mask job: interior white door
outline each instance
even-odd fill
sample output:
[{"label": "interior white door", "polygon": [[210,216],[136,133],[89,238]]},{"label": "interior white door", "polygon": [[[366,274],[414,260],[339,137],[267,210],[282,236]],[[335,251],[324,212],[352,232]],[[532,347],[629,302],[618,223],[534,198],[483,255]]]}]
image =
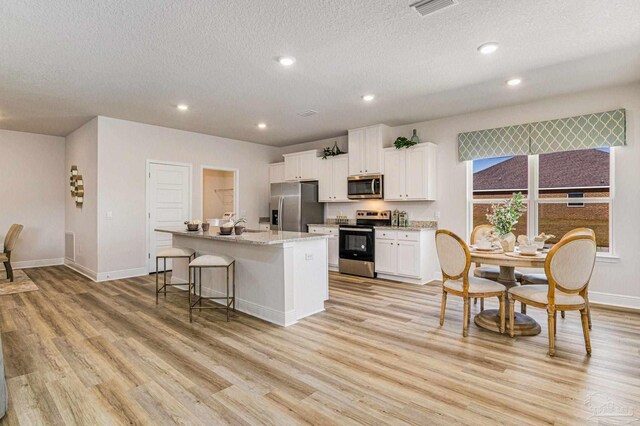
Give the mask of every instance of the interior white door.
[{"label": "interior white door", "polygon": [[[154,232],[154,228],[163,227],[184,226],[184,221],[190,219],[190,205],[191,201],[190,190],[190,167],[185,165],[176,165],[156,163],[149,163],[149,195],[148,228],[149,242],[149,272],[156,272],[155,257],[157,252],[163,248],[172,246],[172,235],[167,233]],[[172,268],[171,262],[167,261],[167,270]],[[163,263],[159,262],[159,270],[163,271]]]}]

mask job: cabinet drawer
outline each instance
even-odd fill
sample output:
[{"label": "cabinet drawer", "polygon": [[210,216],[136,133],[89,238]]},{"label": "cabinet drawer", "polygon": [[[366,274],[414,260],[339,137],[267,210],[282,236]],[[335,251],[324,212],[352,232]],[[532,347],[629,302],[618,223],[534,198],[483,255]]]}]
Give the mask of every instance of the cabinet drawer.
[{"label": "cabinet drawer", "polygon": [[409,241],[419,241],[420,239],[420,232],[412,231],[397,231],[397,238],[398,240]]},{"label": "cabinet drawer", "polygon": [[376,231],[375,235],[376,239],[387,240],[395,240],[397,237],[397,233],[396,231],[382,230],[376,230]]},{"label": "cabinet drawer", "polygon": [[320,234],[324,233],[324,229],[320,227],[309,227],[309,233]]},{"label": "cabinet drawer", "polygon": [[339,232],[339,229],[336,227],[326,227],[328,228],[324,228],[324,233],[337,236]]}]

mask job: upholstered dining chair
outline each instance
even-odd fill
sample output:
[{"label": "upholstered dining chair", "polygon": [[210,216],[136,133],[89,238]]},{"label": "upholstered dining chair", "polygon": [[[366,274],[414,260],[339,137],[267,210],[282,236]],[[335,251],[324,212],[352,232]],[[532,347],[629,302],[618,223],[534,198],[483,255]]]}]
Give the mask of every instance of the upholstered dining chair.
[{"label": "upholstered dining chair", "polygon": [[11,266],[11,254],[14,248],[19,236],[23,229],[23,225],[17,224],[13,224],[9,229],[5,237],[4,242],[4,248],[3,253],[0,253],[0,262],[3,262],[6,271],[7,277],[11,283],[14,279],[13,270]]},{"label": "upholstered dining chair", "polygon": [[468,246],[459,236],[448,230],[436,230],[436,247],[443,278],[443,289],[440,319],[440,325],[444,325],[444,318],[448,293],[463,298],[464,309],[463,316],[463,336],[467,337],[470,318],[470,298],[498,297],[500,304],[500,311],[501,321],[500,330],[504,333],[506,322],[505,312],[506,302],[505,296],[506,290],[505,286],[497,282],[469,275],[471,263],[471,257]]},{"label": "upholstered dining chair", "polygon": [[[523,274],[520,281],[522,285],[548,285],[547,276],[543,273],[533,273],[531,274]],[[595,232],[589,228],[576,228],[566,233],[561,239],[569,237],[573,235],[586,235],[591,237],[595,240]],[[588,295],[586,295],[587,304],[588,322],[590,331],[592,327],[591,316],[588,303]],[[526,304],[521,304],[521,312],[526,314]],[[561,316],[564,320],[565,317],[565,311],[561,310]]]},{"label": "upholstered dining chair", "polygon": [[513,338],[514,304],[516,300],[538,308],[546,309],[548,314],[549,356],[555,356],[556,310],[580,310],[586,350],[587,354],[591,354],[591,349],[588,320],[588,304],[587,293],[596,258],[596,241],[591,235],[578,234],[567,237],[563,237],[550,251],[547,256],[544,269],[549,281],[549,285],[530,285],[514,287],[509,290],[509,318],[511,329],[510,334]]},{"label": "upholstered dining chair", "polygon": [[[479,263],[476,263],[472,274],[476,277],[497,281],[500,273],[500,266],[483,266]],[[487,236],[494,228],[493,225],[487,224],[475,226],[471,234],[471,244],[475,244],[480,240]],[[520,281],[523,275],[522,273],[516,270],[515,273],[516,281]],[[481,299],[480,311],[484,311],[484,300]],[[477,304],[477,299],[474,299],[474,304]]]}]

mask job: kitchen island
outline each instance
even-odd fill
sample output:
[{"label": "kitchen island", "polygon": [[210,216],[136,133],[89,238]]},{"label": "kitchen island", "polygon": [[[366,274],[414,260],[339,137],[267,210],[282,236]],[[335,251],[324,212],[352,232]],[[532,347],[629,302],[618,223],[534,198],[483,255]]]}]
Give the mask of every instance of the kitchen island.
[{"label": "kitchen island", "polygon": [[[236,309],[245,313],[282,326],[288,326],[305,317],[324,310],[324,301],[328,299],[328,282],[327,235],[320,235],[297,232],[277,231],[249,231],[240,236],[226,236],[218,235],[218,228],[212,228],[207,232],[200,231],[190,232],[181,227],[174,228],[158,228],[154,231],[172,233],[173,247],[190,248],[195,250],[198,256],[205,254],[221,254],[233,257],[236,261]],[[221,269],[204,269],[202,273],[202,295],[209,297],[225,295],[225,271]],[[173,260],[171,284],[188,283],[188,261],[180,259]]]}]

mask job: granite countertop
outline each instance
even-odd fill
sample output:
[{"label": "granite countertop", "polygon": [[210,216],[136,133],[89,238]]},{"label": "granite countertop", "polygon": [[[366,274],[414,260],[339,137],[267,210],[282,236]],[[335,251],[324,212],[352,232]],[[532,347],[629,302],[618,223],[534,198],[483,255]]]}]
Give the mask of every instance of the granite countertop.
[{"label": "granite countertop", "polygon": [[[386,230],[412,231],[433,230],[437,230],[437,221],[413,221],[409,226],[405,227],[379,226],[374,226],[375,229]],[[323,224],[309,224],[308,227],[329,227],[331,228],[340,226],[340,224],[332,223],[327,223]]]},{"label": "granite countertop", "polygon": [[265,245],[270,245],[281,244],[299,241],[316,240],[326,239],[331,236],[320,234],[312,234],[299,232],[279,231],[273,230],[269,231],[249,232],[245,231],[241,236],[233,235],[226,236],[220,235],[217,227],[211,227],[208,232],[198,231],[188,231],[183,227],[168,227],[164,228],[156,228],[155,231],[169,233],[180,236],[213,240],[244,244]]}]

